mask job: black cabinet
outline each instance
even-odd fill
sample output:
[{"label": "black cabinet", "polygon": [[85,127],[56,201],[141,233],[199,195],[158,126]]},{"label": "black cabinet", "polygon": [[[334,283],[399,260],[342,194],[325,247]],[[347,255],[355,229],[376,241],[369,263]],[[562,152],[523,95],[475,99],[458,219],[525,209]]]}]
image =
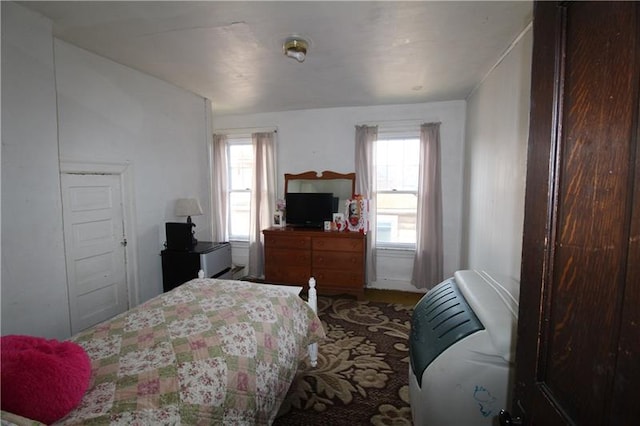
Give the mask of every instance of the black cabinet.
[{"label": "black cabinet", "polygon": [[163,283],[163,289],[165,292],[169,291],[185,282],[198,277],[198,271],[203,270],[205,277],[212,278],[231,278],[231,245],[227,242],[199,242],[190,250],[172,250],[166,249],[161,252],[162,261]]}]

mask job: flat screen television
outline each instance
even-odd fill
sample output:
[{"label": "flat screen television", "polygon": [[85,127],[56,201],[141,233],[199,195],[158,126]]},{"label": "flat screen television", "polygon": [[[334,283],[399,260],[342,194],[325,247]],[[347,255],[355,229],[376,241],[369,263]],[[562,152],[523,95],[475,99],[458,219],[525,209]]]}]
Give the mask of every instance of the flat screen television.
[{"label": "flat screen television", "polygon": [[332,193],[288,193],[285,195],[286,209],[286,222],[288,226],[315,228],[322,228],[324,225],[324,221],[331,221],[333,216],[334,208],[334,198]]}]

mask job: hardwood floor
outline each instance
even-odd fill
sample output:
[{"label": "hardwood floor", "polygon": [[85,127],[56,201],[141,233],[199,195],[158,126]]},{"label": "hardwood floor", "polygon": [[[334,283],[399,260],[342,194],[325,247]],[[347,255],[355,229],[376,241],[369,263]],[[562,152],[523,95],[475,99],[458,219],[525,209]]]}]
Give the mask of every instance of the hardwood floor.
[{"label": "hardwood floor", "polygon": [[407,292],[401,291],[391,290],[365,289],[364,299],[370,301],[400,304],[414,306],[424,295],[424,293]]}]

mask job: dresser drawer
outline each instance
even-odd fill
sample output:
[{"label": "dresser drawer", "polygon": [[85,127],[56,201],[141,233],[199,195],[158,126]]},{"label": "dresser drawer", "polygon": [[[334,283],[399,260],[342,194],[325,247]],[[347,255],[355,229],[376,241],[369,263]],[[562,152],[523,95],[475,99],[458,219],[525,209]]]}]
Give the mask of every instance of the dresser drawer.
[{"label": "dresser drawer", "polygon": [[365,241],[364,238],[344,238],[322,237],[314,237],[312,241],[312,249],[315,250],[329,251],[350,252],[362,253],[364,249],[364,245]]},{"label": "dresser drawer", "polygon": [[355,270],[351,271],[344,271],[324,269],[313,268],[312,273],[317,283],[317,287],[321,292],[324,284],[332,288],[341,287],[347,289],[356,289],[359,291],[363,291],[364,285],[364,272]]},{"label": "dresser drawer", "polygon": [[309,251],[288,249],[275,248],[265,247],[265,258],[268,258],[267,266],[273,264],[278,265],[281,269],[299,266],[310,268],[311,264],[311,252]]},{"label": "dresser drawer", "polygon": [[312,275],[309,267],[297,266],[281,266],[270,264],[265,265],[265,281],[277,284],[289,284],[306,285]]},{"label": "dresser drawer", "polygon": [[314,268],[318,268],[338,270],[349,271],[354,271],[362,270],[364,266],[364,258],[361,253],[349,252],[317,251],[312,252],[312,264]]},{"label": "dresser drawer", "polygon": [[307,236],[285,235],[277,235],[277,236],[265,234],[265,248],[279,248],[298,249],[309,250],[311,247],[311,238]]}]

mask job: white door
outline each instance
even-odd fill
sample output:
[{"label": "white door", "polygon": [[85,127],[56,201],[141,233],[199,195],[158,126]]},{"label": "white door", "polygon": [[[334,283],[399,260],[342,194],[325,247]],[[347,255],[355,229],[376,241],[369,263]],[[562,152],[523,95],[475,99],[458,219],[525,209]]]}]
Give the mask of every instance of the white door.
[{"label": "white door", "polygon": [[64,235],[72,334],[76,333],[128,309],[125,253],[126,241],[124,233],[124,226],[120,176],[108,174],[70,174],[62,173]]}]

